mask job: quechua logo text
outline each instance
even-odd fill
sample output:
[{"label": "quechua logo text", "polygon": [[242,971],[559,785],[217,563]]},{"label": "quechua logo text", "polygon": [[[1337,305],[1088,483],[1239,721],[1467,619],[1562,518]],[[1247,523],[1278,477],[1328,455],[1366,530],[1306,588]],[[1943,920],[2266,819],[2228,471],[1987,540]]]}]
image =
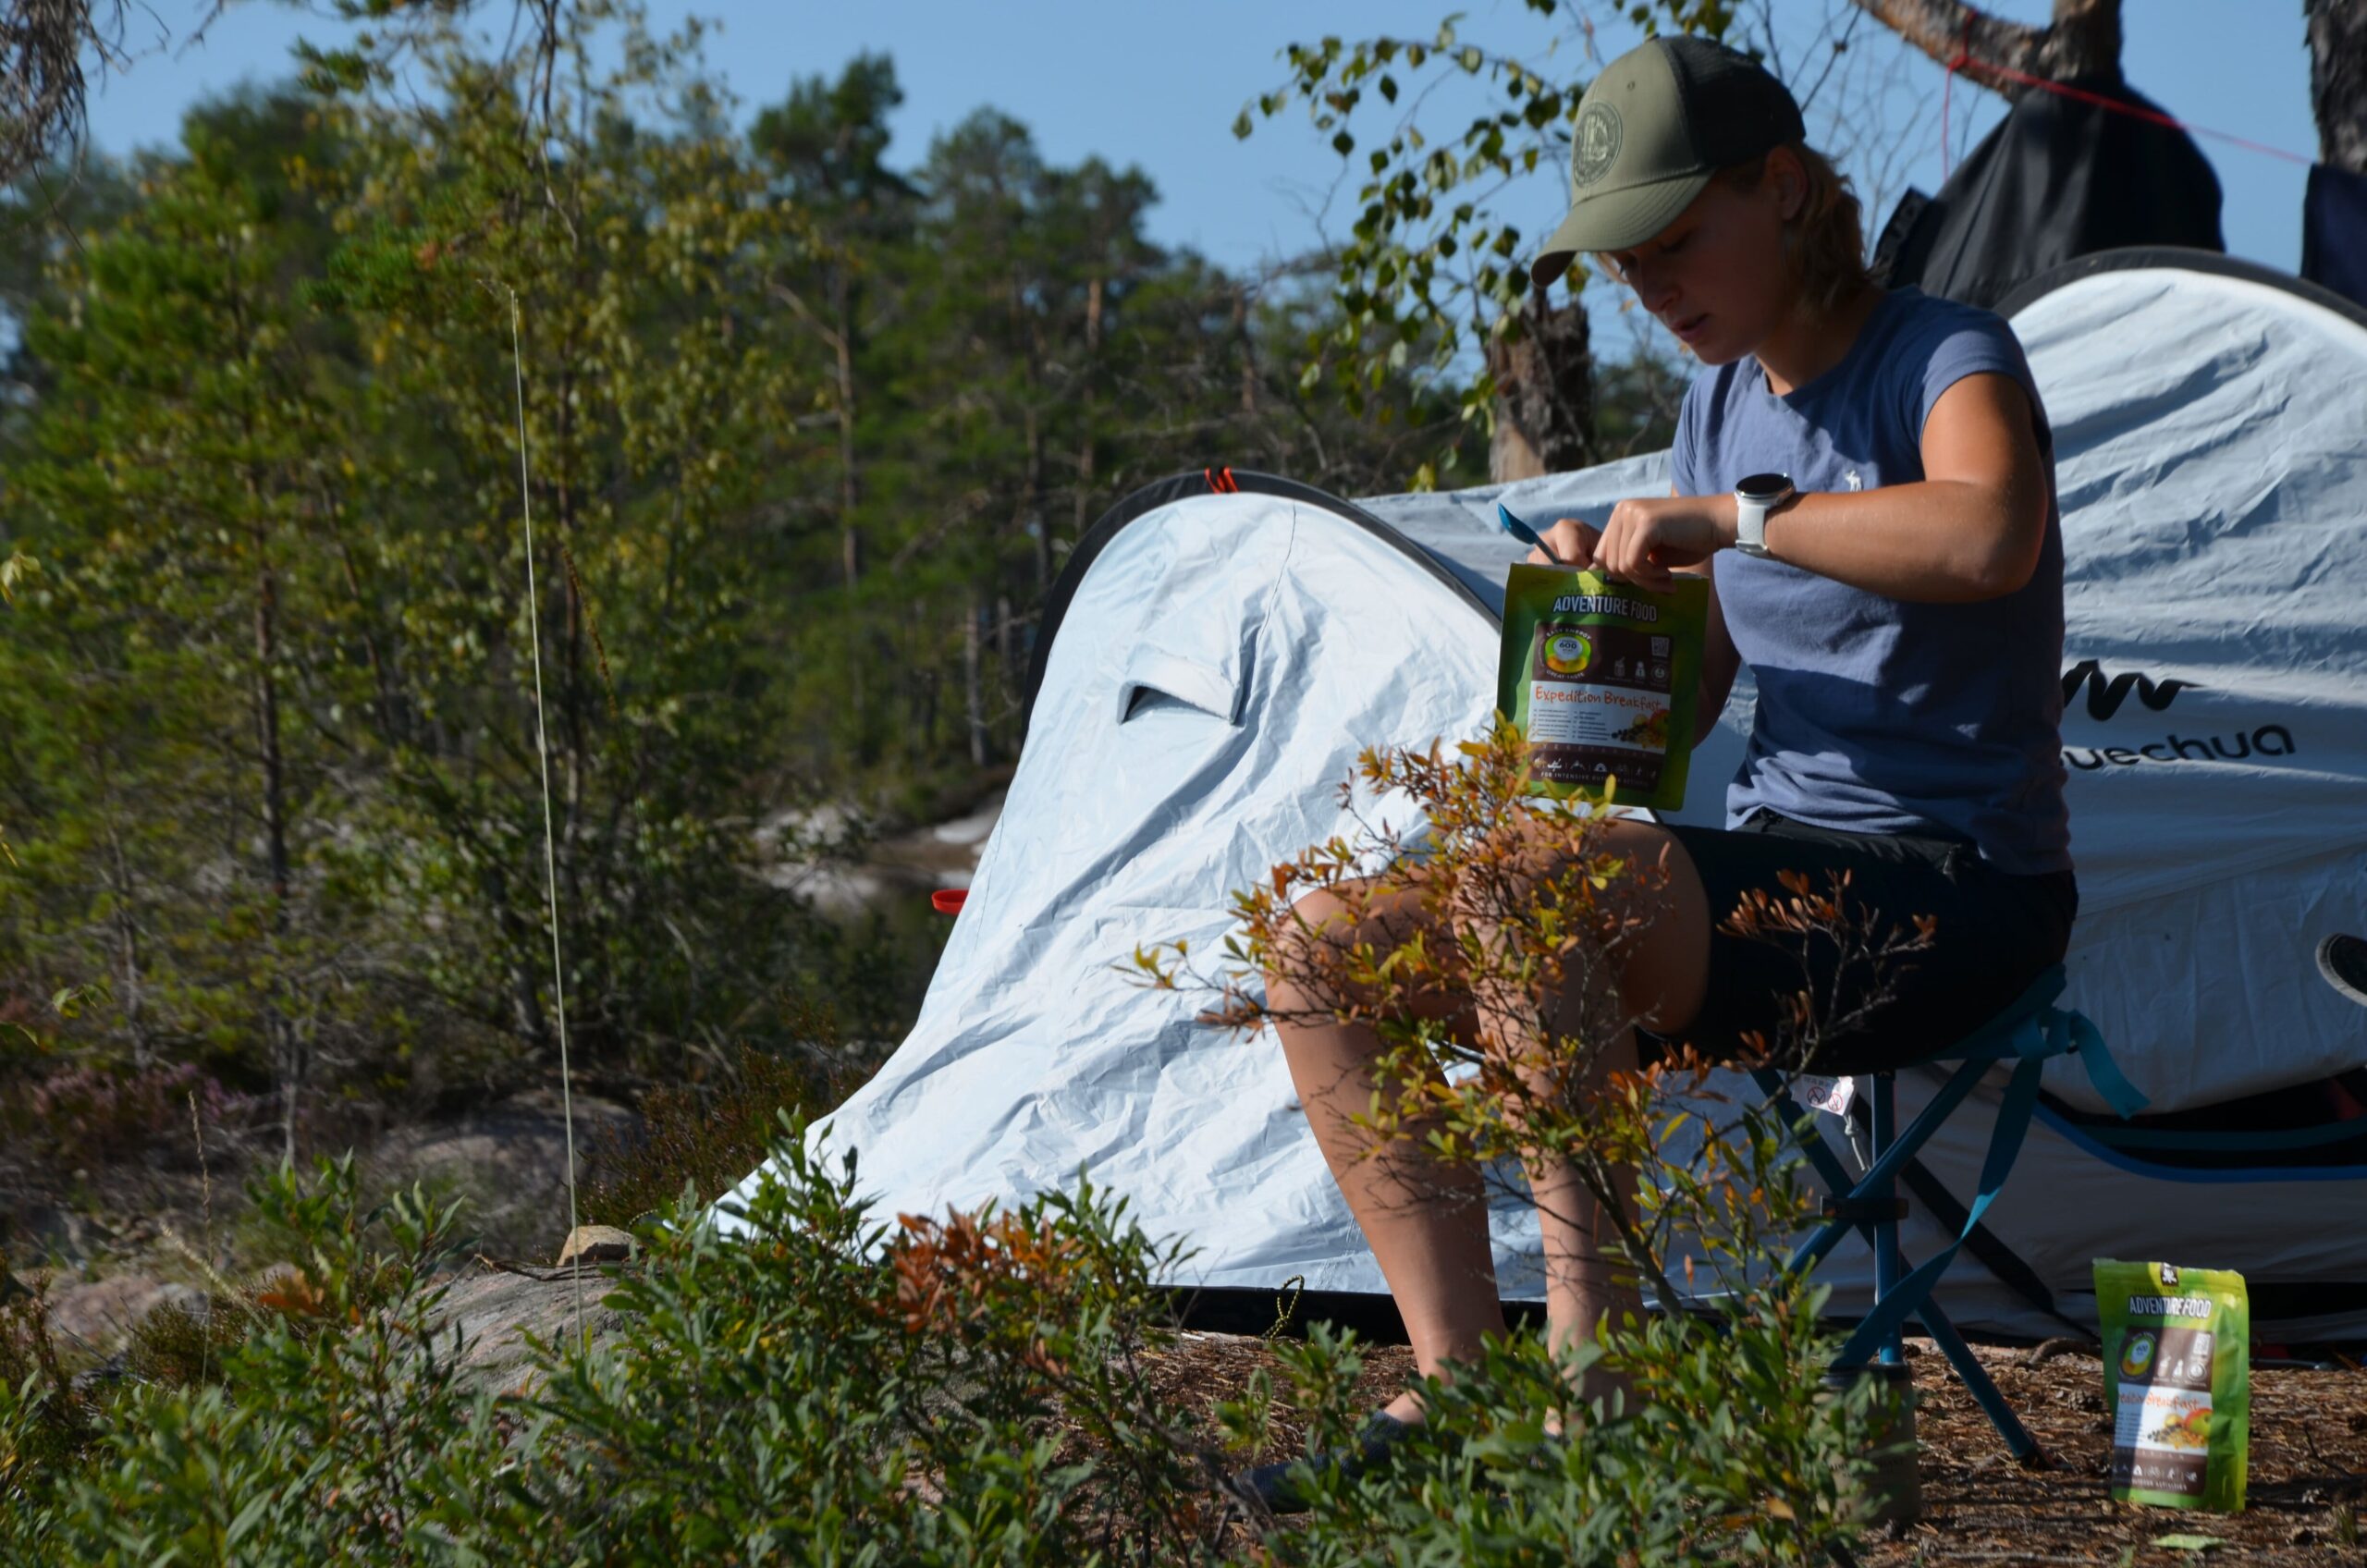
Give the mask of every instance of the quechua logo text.
[{"label": "quechua logo text", "polygon": [[2201,689],[2199,684],[2172,678],[2157,681],[2146,674],[2128,670],[2107,679],[2098,660],[2083,660],[2063,675],[2063,702],[2067,708],[2084,683],[2087,690],[2086,704],[2089,716],[2099,722],[2112,719],[2133,691],[2147,710],[2165,711],[2182,691]]},{"label": "quechua logo text", "polygon": [[[2292,755],[2299,748],[2291,731],[2283,724],[2269,724],[2226,735],[2166,735],[2139,745],[2133,741],[2118,746],[2067,747],[2061,755],[2070,768],[2084,771],[2149,763],[2237,761]],[[2113,719],[2133,693],[2145,711],[2166,711],[2181,692],[2208,689],[2200,683],[2129,670],[2108,676],[2098,660],[2087,659],[2066,670],[2061,680],[2066,718],[2072,717],[2073,704],[2084,686],[2086,716],[2096,723]]]}]

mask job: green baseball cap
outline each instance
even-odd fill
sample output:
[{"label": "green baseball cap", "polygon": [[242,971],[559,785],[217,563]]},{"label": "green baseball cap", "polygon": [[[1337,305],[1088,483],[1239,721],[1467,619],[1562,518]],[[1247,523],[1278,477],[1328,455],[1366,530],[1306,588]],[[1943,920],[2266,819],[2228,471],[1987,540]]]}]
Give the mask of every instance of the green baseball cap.
[{"label": "green baseball cap", "polygon": [[1571,165],[1571,211],[1532,263],[1532,278],[1541,288],[1562,275],[1576,253],[1625,250],[1657,234],[1691,202],[1719,169],[1744,163],[1784,143],[1804,140],[1805,129],[1797,104],[1781,82],[1748,55],[1704,37],[1654,38],[1607,64],[1582,96],[1575,125]]}]

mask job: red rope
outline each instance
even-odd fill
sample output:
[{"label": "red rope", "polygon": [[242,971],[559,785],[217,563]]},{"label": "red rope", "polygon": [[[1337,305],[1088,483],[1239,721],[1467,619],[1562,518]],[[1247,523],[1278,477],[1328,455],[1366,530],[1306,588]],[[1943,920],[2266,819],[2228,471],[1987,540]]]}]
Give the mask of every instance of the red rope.
[{"label": "red rope", "polygon": [[1948,123],[1950,92],[1955,74],[1961,69],[1970,69],[2190,134],[2213,138],[2257,153],[2310,166],[2316,159],[2228,133],[2204,128],[2084,89],[2034,76],[2002,65],[1973,59],[1962,46],[1945,64],[1946,81],[1944,87],[1941,152],[1944,181],[1950,166]]}]

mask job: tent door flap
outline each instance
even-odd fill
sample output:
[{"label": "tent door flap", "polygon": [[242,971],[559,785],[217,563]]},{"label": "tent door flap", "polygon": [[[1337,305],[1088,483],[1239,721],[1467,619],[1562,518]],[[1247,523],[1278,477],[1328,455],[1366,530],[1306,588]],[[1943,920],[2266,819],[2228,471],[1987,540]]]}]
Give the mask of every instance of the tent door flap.
[{"label": "tent door flap", "polygon": [[1122,725],[1136,710],[1137,699],[1148,692],[1162,694],[1233,726],[1240,724],[1240,684],[1235,679],[1216,668],[1156,649],[1137,648],[1129,655],[1117,692],[1116,720]]}]

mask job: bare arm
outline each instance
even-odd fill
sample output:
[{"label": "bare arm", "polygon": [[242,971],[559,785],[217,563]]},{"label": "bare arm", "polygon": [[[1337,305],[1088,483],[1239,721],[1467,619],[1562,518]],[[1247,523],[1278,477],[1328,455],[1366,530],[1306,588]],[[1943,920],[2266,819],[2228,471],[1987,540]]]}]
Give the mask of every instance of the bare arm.
[{"label": "bare arm", "polygon": [[[1806,495],[1767,518],[1765,542],[1772,557],[1864,591],[1907,602],[1970,602],[2001,596],[2023,586],[2035,570],[2045,533],[2047,486],[2028,398],[2011,376],[1984,372],[1960,379],[1936,400],[1919,438],[1925,479],[1861,492]],[[1735,542],[1735,508],[1732,496],[1622,500],[1588,552],[1590,565],[1649,588],[1666,589],[1672,570],[1699,566]]]},{"label": "bare arm", "polygon": [[1864,590],[1907,602],[1970,602],[2011,594],[2029,581],[2038,563],[2048,512],[2044,470],[2026,395],[2012,377],[1987,372],[1960,379],[1936,400],[1921,434],[1924,481],[1857,493],[1809,496],[1768,519],[1767,545],[1775,557]]},{"label": "bare arm", "polygon": [[[1678,573],[1701,577],[1709,585],[1702,660],[1697,690],[1695,744],[1707,736],[1721,717],[1741,662],[1724,620],[1714,577],[1707,557],[1697,563],[1674,569]],[[1574,519],[1558,521],[1543,536],[1560,563],[1585,568],[1595,566],[1601,537],[1591,526]],[[1532,548],[1528,559],[1533,564],[1550,564],[1542,553]],[[1674,499],[1678,495],[1673,484],[1670,494]]]}]

